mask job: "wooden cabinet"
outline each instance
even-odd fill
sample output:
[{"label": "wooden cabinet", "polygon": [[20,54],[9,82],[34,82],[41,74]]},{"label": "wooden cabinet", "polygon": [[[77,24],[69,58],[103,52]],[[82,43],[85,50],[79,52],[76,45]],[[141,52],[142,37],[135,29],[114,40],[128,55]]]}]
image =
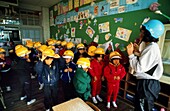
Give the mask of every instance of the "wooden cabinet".
[{"label": "wooden cabinet", "polygon": [[[117,96],[123,99],[129,104],[134,107],[134,103],[133,105],[135,97],[136,83],[136,79],[133,75],[128,73],[121,82],[120,85],[119,96]],[[160,111],[161,108],[165,108],[166,111],[170,111],[170,85],[165,83],[160,82],[161,86],[161,90],[158,98],[155,103],[155,109],[158,109],[156,110]]]}]

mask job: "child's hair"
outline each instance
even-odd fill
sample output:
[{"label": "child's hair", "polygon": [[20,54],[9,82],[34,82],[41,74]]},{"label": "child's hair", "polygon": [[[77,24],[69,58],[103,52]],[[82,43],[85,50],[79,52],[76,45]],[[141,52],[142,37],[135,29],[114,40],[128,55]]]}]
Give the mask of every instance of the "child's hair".
[{"label": "child's hair", "polygon": [[102,58],[104,58],[104,55],[101,54],[95,54],[94,58],[97,59],[99,57],[101,56],[99,55],[102,55]]},{"label": "child's hair", "polygon": [[147,42],[158,42],[159,40],[159,38],[156,38],[152,37],[152,36],[148,30],[146,30],[145,25],[144,27],[143,25],[141,30],[144,30],[144,36],[142,40],[142,41]]}]

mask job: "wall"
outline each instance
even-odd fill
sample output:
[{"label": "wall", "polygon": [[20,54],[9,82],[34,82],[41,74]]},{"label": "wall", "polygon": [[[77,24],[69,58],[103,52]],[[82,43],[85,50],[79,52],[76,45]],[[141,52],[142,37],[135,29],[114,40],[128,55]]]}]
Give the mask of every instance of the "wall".
[{"label": "wall", "polygon": [[[111,35],[112,35],[110,39],[112,39],[114,44],[117,43],[119,43],[125,46],[130,42],[135,40],[139,35],[139,28],[144,18],[149,17],[152,19],[158,19],[162,21],[163,23],[167,23],[168,20],[164,17],[160,15],[156,14],[152,12],[148,9],[143,9],[145,10],[142,10],[130,12],[118,14],[96,18],[98,22],[97,23],[97,24],[109,21],[110,23],[110,31]],[[132,32],[130,38],[128,42],[120,40],[120,39],[115,38],[116,31],[118,27],[122,27],[127,29],[132,30]],[[80,30],[79,27],[79,23],[71,22],[71,27],[76,27],[76,34],[75,34],[77,38],[79,38],[86,39],[88,43],[92,41],[93,41],[85,32],[85,31],[87,28],[86,24],[85,26],[84,24],[83,29]],[[169,16],[170,16],[170,12],[168,11],[170,6],[170,1],[168,0],[161,0],[157,1],[162,5],[159,8],[163,13]],[[50,37],[56,38],[55,37],[57,32],[58,32],[58,28],[60,31],[60,33],[58,33],[58,38],[59,37],[65,33],[66,33],[66,29],[62,27],[60,28],[56,27],[58,26],[51,26],[50,29]],[[95,31],[93,38],[97,35],[99,35],[99,43],[104,43],[106,42],[105,38],[105,34],[107,33],[99,34],[98,30],[98,26],[93,26],[93,21],[95,20],[92,20],[92,22],[90,25]],[[121,23],[116,23],[114,22],[114,18],[123,18],[123,22]],[[66,25],[69,26],[69,24]]]}]

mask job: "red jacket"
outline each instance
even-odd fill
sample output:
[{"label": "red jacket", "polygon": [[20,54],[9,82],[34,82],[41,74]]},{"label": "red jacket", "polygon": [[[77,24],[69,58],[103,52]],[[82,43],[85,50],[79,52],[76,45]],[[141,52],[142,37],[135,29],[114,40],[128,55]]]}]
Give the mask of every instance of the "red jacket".
[{"label": "red jacket", "polygon": [[[106,79],[108,83],[115,83],[120,82],[121,79],[125,76],[126,72],[124,66],[123,68],[123,64],[122,66],[121,64],[116,67],[117,66],[115,66],[111,63],[109,63],[104,69],[104,76]],[[114,78],[117,78],[119,75],[120,79],[119,80]]]},{"label": "red jacket", "polygon": [[95,59],[93,59],[90,64],[90,67],[89,72],[92,77],[96,76],[97,77],[101,77],[103,72],[103,68],[104,64],[103,61],[99,62]]}]

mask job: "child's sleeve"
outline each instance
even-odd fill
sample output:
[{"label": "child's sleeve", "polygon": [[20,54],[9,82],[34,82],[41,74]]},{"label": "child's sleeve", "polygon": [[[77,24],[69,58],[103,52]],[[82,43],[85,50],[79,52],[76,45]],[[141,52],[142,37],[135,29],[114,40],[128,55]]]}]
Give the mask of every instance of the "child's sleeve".
[{"label": "child's sleeve", "polygon": [[92,61],[90,64],[90,66],[89,70],[88,70],[91,76],[94,77],[95,75],[94,69],[94,65]]},{"label": "child's sleeve", "polygon": [[35,65],[35,70],[38,74],[42,74],[43,70],[43,62],[42,61],[38,61]]},{"label": "child's sleeve", "polygon": [[122,70],[121,74],[120,79],[124,79],[123,78],[126,74],[125,68],[122,66],[121,70]]}]

